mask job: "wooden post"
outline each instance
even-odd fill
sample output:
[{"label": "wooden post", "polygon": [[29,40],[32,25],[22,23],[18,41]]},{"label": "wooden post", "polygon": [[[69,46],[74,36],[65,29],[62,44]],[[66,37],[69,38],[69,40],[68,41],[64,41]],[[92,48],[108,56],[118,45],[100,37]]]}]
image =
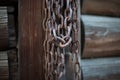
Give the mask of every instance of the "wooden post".
[{"label": "wooden post", "polygon": [[44,77],[45,79],[44,72],[44,51],[43,49],[44,35],[45,37],[44,32],[42,27],[42,23],[44,18],[44,11],[42,5],[43,7],[43,1],[45,0],[19,0],[19,51],[18,49],[19,53],[19,60],[20,70],[19,68],[20,76],[20,80],[45,80]]}]

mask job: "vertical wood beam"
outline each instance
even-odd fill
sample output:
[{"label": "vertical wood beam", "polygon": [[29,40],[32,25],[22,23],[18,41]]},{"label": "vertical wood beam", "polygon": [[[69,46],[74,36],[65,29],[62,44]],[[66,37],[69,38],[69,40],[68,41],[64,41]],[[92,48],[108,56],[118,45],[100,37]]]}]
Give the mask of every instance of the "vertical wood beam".
[{"label": "vertical wood beam", "polygon": [[19,68],[20,76],[20,80],[44,80],[44,52],[43,47],[44,35],[45,37],[44,32],[42,27],[42,23],[44,18],[44,11],[42,5],[43,7],[43,1],[45,0],[19,0],[19,60],[20,70]]}]

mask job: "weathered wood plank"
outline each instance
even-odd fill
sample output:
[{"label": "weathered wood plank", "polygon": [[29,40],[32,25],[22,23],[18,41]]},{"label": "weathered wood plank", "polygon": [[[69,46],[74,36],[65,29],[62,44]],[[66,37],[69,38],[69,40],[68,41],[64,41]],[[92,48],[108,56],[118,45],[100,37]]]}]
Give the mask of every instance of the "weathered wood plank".
[{"label": "weathered wood plank", "polygon": [[7,60],[8,59],[7,52],[8,51],[2,51],[4,52],[0,52],[0,60]]},{"label": "weathered wood plank", "polygon": [[0,60],[0,80],[8,80],[9,73],[8,64],[8,60]]},{"label": "weathered wood plank", "polygon": [[8,77],[9,76],[2,76],[4,77],[0,77],[0,80],[9,80]]},{"label": "weathered wood plank", "polygon": [[8,60],[0,60],[0,67],[3,67],[8,66]]},{"label": "weathered wood plank", "polygon": [[0,66],[0,80],[8,80],[9,72],[8,65],[6,68],[5,66],[3,67]]},{"label": "weathered wood plank", "polygon": [[120,32],[120,18],[104,17],[98,16],[88,15],[84,15],[83,14],[82,19],[84,23],[85,29],[85,47],[83,55],[84,58],[97,57],[103,57],[116,56],[120,56],[120,36],[119,38]]},{"label": "weathered wood plank", "polygon": [[18,54],[16,49],[12,49],[14,50],[10,50],[8,51],[8,55],[9,69],[9,79],[12,80],[18,80]]},{"label": "weathered wood plank", "polygon": [[120,0],[83,0],[83,4],[82,11],[83,14],[89,14],[102,15],[115,16],[120,16]]},{"label": "weathered wood plank", "polygon": [[14,12],[14,10],[10,10],[11,8],[12,7],[6,8],[8,7],[0,7],[0,50],[3,51],[16,47],[16,37],[15,33],[16,35],[15,30],[15,21],[14,16],[16,16],[12,13],[13,14],[7,14],[8,9],[10,13],[11,12]]},{"label": "weathered wood plank", "polygon": [[12,6],[17,4],[18,0],[0,0],[0,6]]},{"label": "weathered wood plank", "polygon": [[20,69],[20,80],[44,80],[45,76],[44,75],[44,56],[45,56],[44,54],[43,47],[44,35],[45,37],[44,32],[42,27],[42,23],[44,18],[44,11],[42,5],[43,7],[43,1],[45,0],[20,0],[19,3],[19,47],[18,51],[19,49]]},{"label": "weathered wood plank", "polygon": [[0,65],[0,77],[4,76],[2,77],[6,76],[9,76],[9,73],[8,66],[1,67]]},{"label": "weathered wood plank", "polygon": [[116,58],[118,57],[113,57],[115,58],[105,58],[91,59],[83,59],[82,62],[82,67],[84,80],[119,80],[120,78],[120,57]]},{"label": "weathered wood plank", "polygon": [[7,13],[7,7],[0,7],[0,50],[6,49],[8,46],[8,26],[7,25],[8,21],[7,16],[8,18]]}]

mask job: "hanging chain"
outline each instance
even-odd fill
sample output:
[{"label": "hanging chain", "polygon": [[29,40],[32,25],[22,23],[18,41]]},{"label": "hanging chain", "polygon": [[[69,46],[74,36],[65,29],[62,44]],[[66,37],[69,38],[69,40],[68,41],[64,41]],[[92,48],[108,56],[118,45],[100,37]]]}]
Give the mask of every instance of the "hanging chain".
[{"label": "hanging chain", "polygon": [[65,76],[65,48],[69,48],[71,50],[69,50],[73,56],[74,74],[74,80],[81,80],[80,60],[80,43],[78,35],[79,37],[80,35],[80,27],[79,22],[77,18],[78,17],[79,17],[77,13],[77,7],[76,0],[45,0],[45,9],[44,7],[45,12],[45,16],[43,24],[43,29],[44,29],[46,34],[45,37],[44,45],[45,57],[45,80],[59,80],[64,74]]}]

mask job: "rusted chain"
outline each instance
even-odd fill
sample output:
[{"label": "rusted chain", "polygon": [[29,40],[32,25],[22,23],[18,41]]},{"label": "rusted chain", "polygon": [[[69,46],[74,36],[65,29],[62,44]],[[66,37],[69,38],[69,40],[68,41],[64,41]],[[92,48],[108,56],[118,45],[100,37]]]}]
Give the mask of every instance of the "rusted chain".
[{"label": "rusted chain", "polygon": [[65,76],[65,56],[64,49],[70,47],[71,50],[69,50],[73,56],[74,60],[73,59],[74,71],[74,80],[81,80],[81,76],[80,61],[80,42],[78,37],[80,33],[79,34],[80,27],[78,19],[77,8],[76,0],[45,0],[45,8],[44,6],[45,14],[45,18],[43,22],[43,28],[46,33],[45,41],[44,41],[45,59],[45,80],[59,80],[64,74]]}]

